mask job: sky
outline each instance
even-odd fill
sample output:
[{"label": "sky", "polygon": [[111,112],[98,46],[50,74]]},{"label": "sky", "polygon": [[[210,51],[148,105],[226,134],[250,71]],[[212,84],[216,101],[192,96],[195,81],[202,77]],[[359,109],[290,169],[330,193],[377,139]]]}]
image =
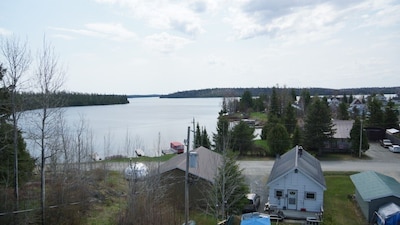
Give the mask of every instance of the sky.
[{"label": "sky", "polygon": [[66,70],[66,78],[63,89],[74,92],[109,94],[167,94],[179,91],[212,88],[280,87],[299,88],[321,87],[326,88],[391,87],[400,85],[400,0],[188,0],[2,0],[0,4],[0,36],[3,41],[12,37],[27,41],[33,59],[30,74],[34,75],[35,58],[40,50],[44,39],[53,46],[59,59],[59,65]]}]

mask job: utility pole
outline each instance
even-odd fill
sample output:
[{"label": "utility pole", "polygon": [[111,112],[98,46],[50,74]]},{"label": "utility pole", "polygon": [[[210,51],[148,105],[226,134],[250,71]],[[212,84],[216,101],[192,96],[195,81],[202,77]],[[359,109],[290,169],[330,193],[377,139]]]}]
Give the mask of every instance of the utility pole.
[{"label": "utility pole", "polygon": [[360,119],[360,136],[359,151],[359,158],[361,158],[362,143],[362,130],[363,132],[362,125],[362,119]]},{"label": "utility pole", "polygon": [[186,157],[186,164],[185,181],[185,225],[188,225],[189,215],[189,158],[190,140],[190,126],[188,126],[187,135],[187,140],[185,140],[186,148],[187,146]]}]

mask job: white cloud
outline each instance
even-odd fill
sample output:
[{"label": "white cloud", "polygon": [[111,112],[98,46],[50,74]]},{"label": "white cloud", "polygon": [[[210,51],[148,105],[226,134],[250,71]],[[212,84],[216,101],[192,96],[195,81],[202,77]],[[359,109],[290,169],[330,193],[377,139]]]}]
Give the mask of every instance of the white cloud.
[{"label": "white cloud", "polygon": [[0,27],[0,35],[3,36],[11,35],[12,33],[12,32],[6,29]]},{"label": "white cloud", "polygon": [[[118,23],[88,23],[90,24],[85,24],[86,29],[75,29],[55,27],[49,27],[54,30],[63,32],[79,34],[79,35],[88,36],[107,39],[120,41],[132,39],[136,37],[135,33],[127,29],[122,25]],[[63,34],[56,34],[60,37],[63,37]]]},{"label": "white cloud", "polygon": [[200,14],[214,10],[218,6],[217,1],[207,0],[182,1],[148,0],[139,1],[117,0],[97,0],[97,2],[118,5],[125,8],[128,7],[131,12],[133,17],[141,19],[154,28],[166,31],[171,30],[178,31],[190,36],[194,37],[204,32],[203,21]]},{"label": "white cloud", "polygon": [[165,33],[155,34],[150,36],[146,36],[144,44],[154,50],[158,51],[162,53],[167,53],[167,54],[175,51],[192,42],[188,39],[172,35],[169,34],[164,32]]},{"label": "white cloud", "polygon": [[131,39],[136,37],[135,33],[130,31],[118,23],[92,23],[84,25],[90,30],[96,32],[105,36],[110,39],[117,40],[126,40]]},{"label": "white cloud", "polygon": [[339,1],[310,1],[312,0],[298,1],[285,0],[279,1],[247,0],[237,0],[235,4],[231,4],[229,10],[229,16],[225,21],[232,26],[235,39],[247,39],[262,36],[274,39],[302,43],[309,41],[322,40],[328,40],[343,29],[355,29],[356,27],[385,26],[389,26],[398,25],[400,21],[400,6],[397,1],[387,0],[371,0],[363,1],[359,0]]}]

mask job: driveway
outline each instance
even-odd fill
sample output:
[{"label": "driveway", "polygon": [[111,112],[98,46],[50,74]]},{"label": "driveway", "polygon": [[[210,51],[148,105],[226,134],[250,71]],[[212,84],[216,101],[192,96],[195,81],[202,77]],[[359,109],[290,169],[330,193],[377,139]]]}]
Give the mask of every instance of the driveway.
[{"label": "driveway", "polygon": [[[350,160],[336,161],[321,161],[321,166],[323,171],[354,171],[359,172],[371,170],[393,177],[400,182],[400,153],[392,153],[387,149],[380,146],[379,143],[370,143],[370,149],[365,154],[370,159],[361,159],[355,158]],[[262,207],[267,200],[268,193],[266,186],[266,182],[273,165],[275,161],[271,160],[269,161],[239,161],[239,164],[242,169],[248,183],[250,187],[250,191],[257,193],[261,196],[261,205],[259,210],[262,210]]]}]

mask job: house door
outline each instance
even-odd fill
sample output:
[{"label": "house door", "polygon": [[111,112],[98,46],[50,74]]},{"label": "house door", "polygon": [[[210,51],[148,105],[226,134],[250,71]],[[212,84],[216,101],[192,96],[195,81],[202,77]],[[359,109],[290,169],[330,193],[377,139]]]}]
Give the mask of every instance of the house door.
[{"label": "house door", "polygon": [[290,209],[295,210],[297,209],[297,205],[298,191],[296,190],[288,190],[288,204],[287,208]]}]

